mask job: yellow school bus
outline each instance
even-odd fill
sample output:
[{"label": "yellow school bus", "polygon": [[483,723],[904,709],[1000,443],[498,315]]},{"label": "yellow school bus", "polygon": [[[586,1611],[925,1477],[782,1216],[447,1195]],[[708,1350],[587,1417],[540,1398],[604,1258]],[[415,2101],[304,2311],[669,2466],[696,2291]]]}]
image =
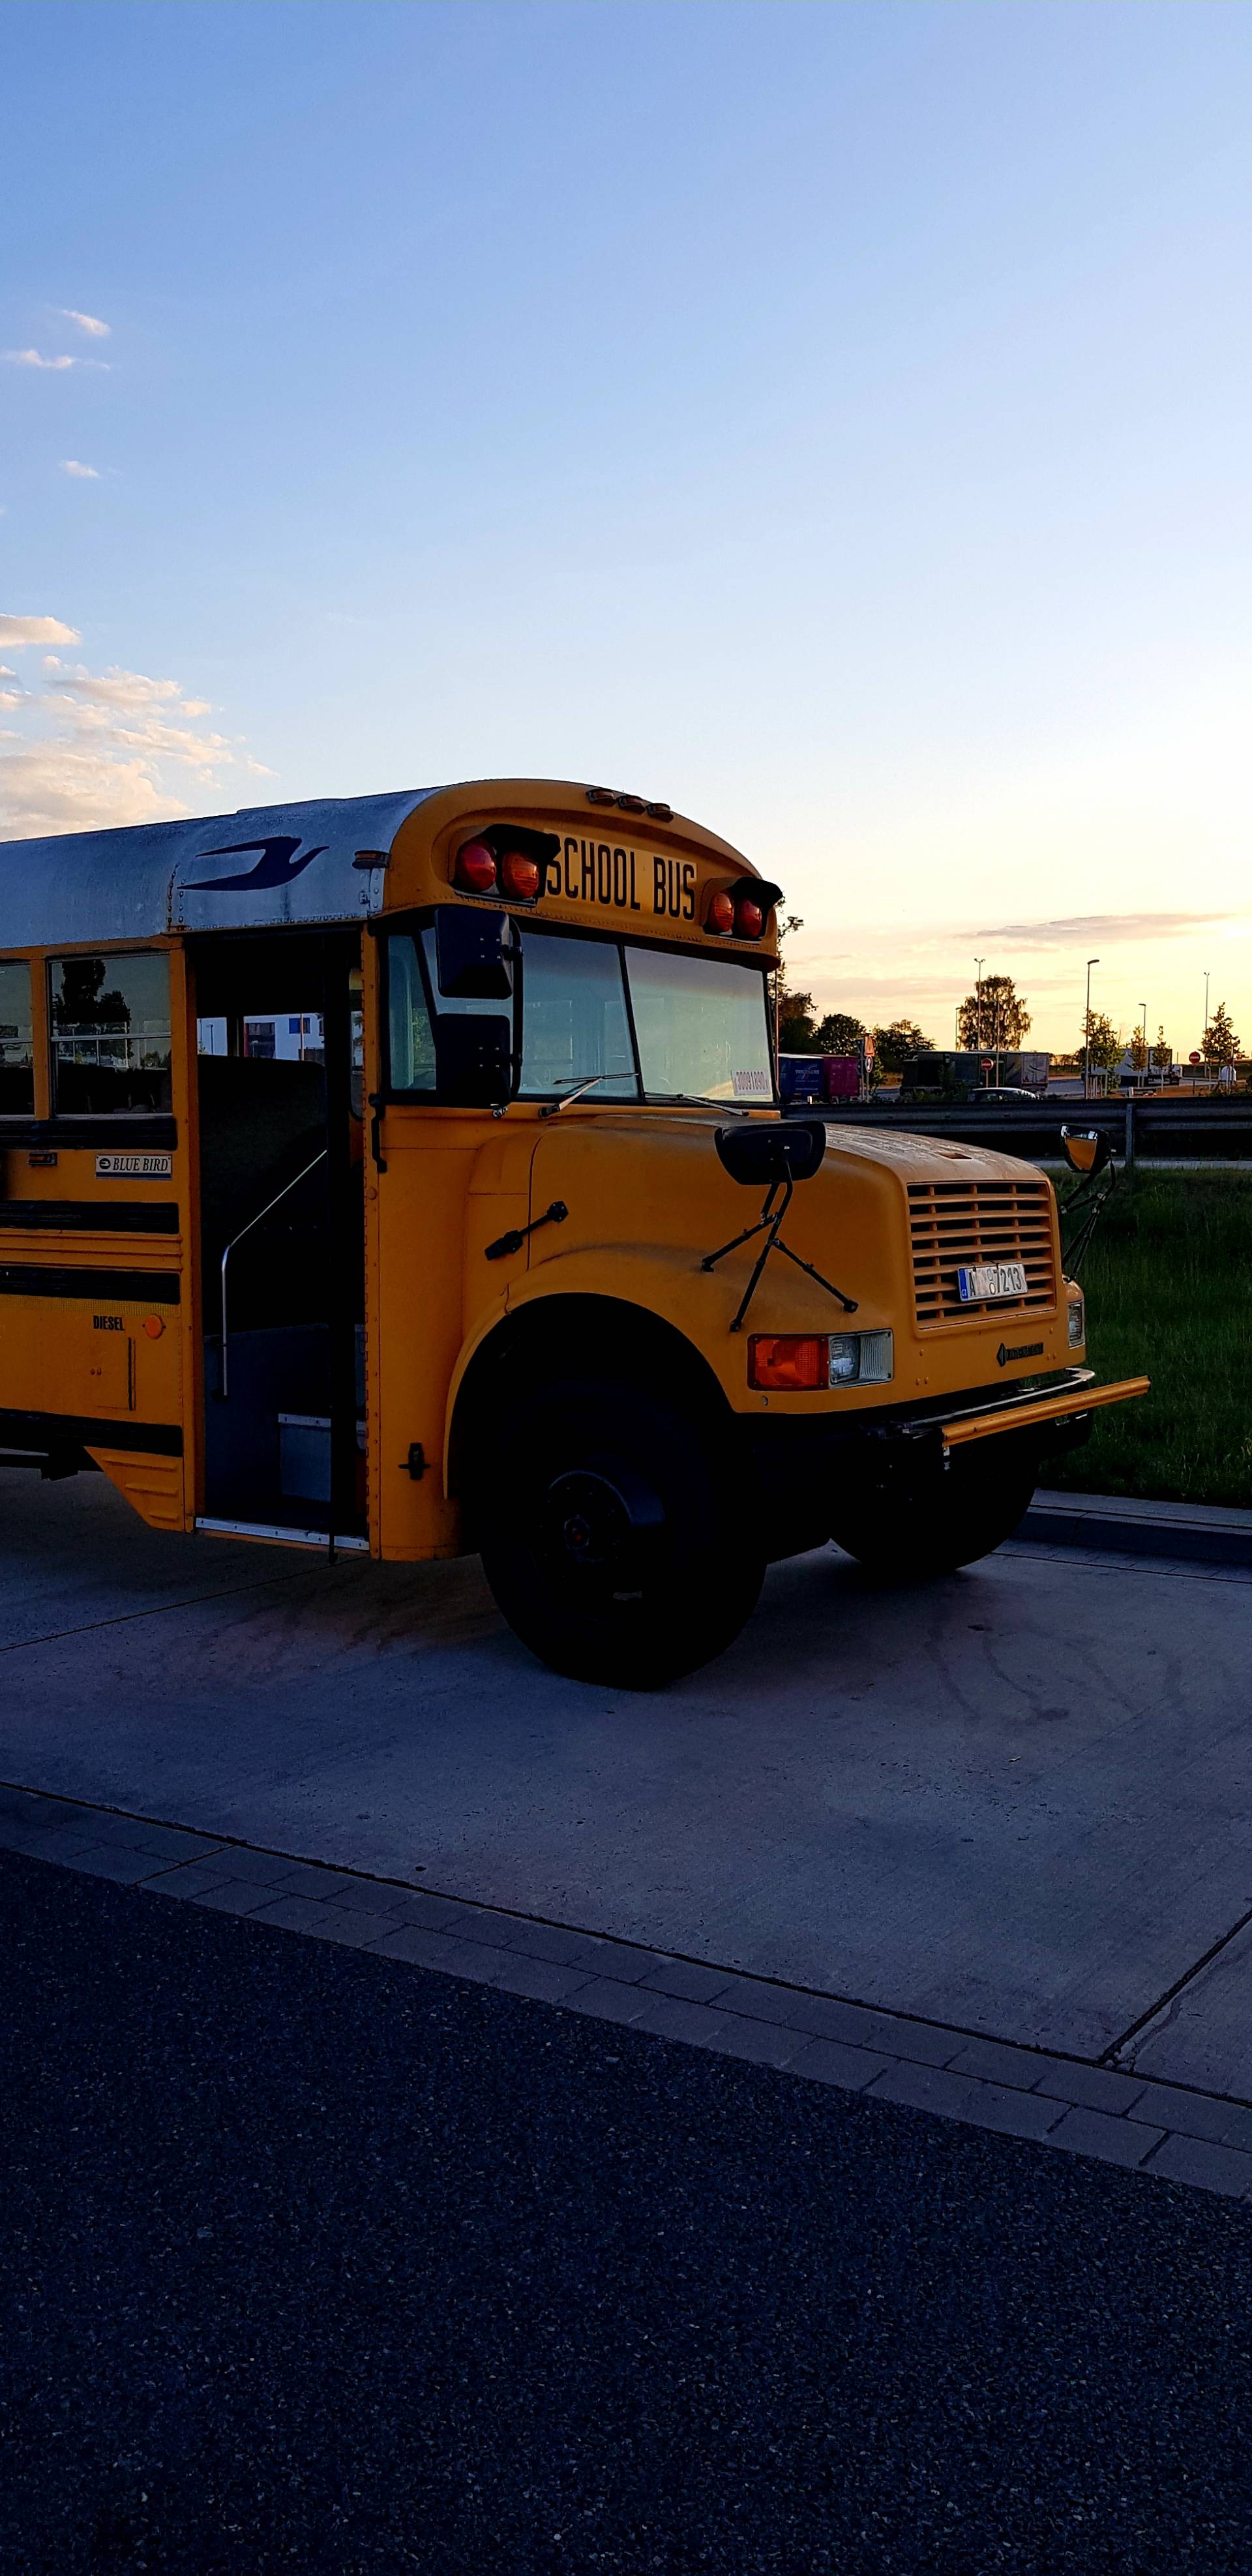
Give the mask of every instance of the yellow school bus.
[{"label": "yellow school bus", "polygon": [[1020,1520],[1045,1450],[1082,1435],[1094,1405],[1138,1390],[1092,1385],[1080,1291],[1063,1277],[1054,1192],[1030,1165],[953,1142],[780,1115],[771,1040],[778,889],[729,844],[655,800],[581,784],[507,779],[0,845],[0,1454],[53,1476],[97,1468],[151,1526],[416,1561],[479,1550],[496,1600],[521,1639],[561,1671],[614,1683],[657,1684],[717,1653],[750,1615],[768,1562],[833,1538],[870,1566],[911,1575],[950,1569],[994,1548]]}]

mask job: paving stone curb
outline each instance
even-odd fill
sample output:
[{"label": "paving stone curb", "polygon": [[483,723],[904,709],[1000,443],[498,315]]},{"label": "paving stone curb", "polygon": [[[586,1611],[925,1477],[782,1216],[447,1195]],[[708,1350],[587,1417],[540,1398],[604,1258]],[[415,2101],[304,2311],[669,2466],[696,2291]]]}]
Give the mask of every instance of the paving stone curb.
[{"label": "paving stone curb", "polygon": [[0,1789],[0,1849],[433,1970],[850,2091],[1252,2202],[1252,2107],[781,1984],[399,1883],[236,1844],[20,1788]]},{"label": "paving stone curb", "polygon": [[1019,1540],[1114,1553],[1124,1556],[1149,1556],[1229,1568],[1252,1568],[1252,1512],[1232,1507],[1191,1506],[1070,1491],[1039,1490],[1014,1535]]}]

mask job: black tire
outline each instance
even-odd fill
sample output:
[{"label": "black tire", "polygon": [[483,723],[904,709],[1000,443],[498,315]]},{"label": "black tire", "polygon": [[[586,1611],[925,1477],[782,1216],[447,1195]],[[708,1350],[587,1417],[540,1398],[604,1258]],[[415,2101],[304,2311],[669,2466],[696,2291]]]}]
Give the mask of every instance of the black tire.
[{"label": "black tire", "polygon": [[480,1451],[473,1489],[475,1526],[487,1579],[503,1615],[527,1648],[556,1670],[581,1680],[633,1688],[656,1688],[706,1663],[734,1639],[755,1607],[764,1573],[762,1550],[734,1528],[728,1507],[735,1491],[715,1428],[643,1387],[574,1376],[531,1381],[507,1399]]},{"label": "black tire", "polygon": [[997,1445],[991,1440],[956,1451],[947,1470],[926,1476],[886,1478],[844,1503],[829,1533],[838,1545],[874,1574],[902,1581],[924,1581],[955,1571],[990,1554],[1013,1534],[1029,1505],[1038,1476],[1035,1458],[989,1459],[985,1452]]}]

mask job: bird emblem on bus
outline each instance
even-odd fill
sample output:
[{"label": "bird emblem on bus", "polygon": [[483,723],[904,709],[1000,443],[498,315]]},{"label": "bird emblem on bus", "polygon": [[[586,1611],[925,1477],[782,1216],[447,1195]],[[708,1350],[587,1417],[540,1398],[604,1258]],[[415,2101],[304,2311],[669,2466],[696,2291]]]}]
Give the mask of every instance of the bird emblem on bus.
[{"label": "bird emblem on bus", "polygon": [[189,885],[187,891],[270,890],[291,884],[328,845],[315,845],[297,859],[295,854],[301,847],[301,836],[283,836],[219,846],[197,855],[204,856],[242,855],[254,851],[262,853],[255,865],[248,870]]}]

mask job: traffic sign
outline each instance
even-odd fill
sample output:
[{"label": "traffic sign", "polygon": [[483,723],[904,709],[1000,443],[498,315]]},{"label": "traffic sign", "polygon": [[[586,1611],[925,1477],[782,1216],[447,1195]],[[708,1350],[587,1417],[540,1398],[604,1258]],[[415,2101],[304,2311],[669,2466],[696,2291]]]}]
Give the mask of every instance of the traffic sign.
[{"label": "traffic sign", "polygon": [[1189,1055],[1189,1061],[1193,1066],[1198,1065],[1202,1062],[1202,1057],[1200,1052],[1196,1050],[1192,1050]]}]

